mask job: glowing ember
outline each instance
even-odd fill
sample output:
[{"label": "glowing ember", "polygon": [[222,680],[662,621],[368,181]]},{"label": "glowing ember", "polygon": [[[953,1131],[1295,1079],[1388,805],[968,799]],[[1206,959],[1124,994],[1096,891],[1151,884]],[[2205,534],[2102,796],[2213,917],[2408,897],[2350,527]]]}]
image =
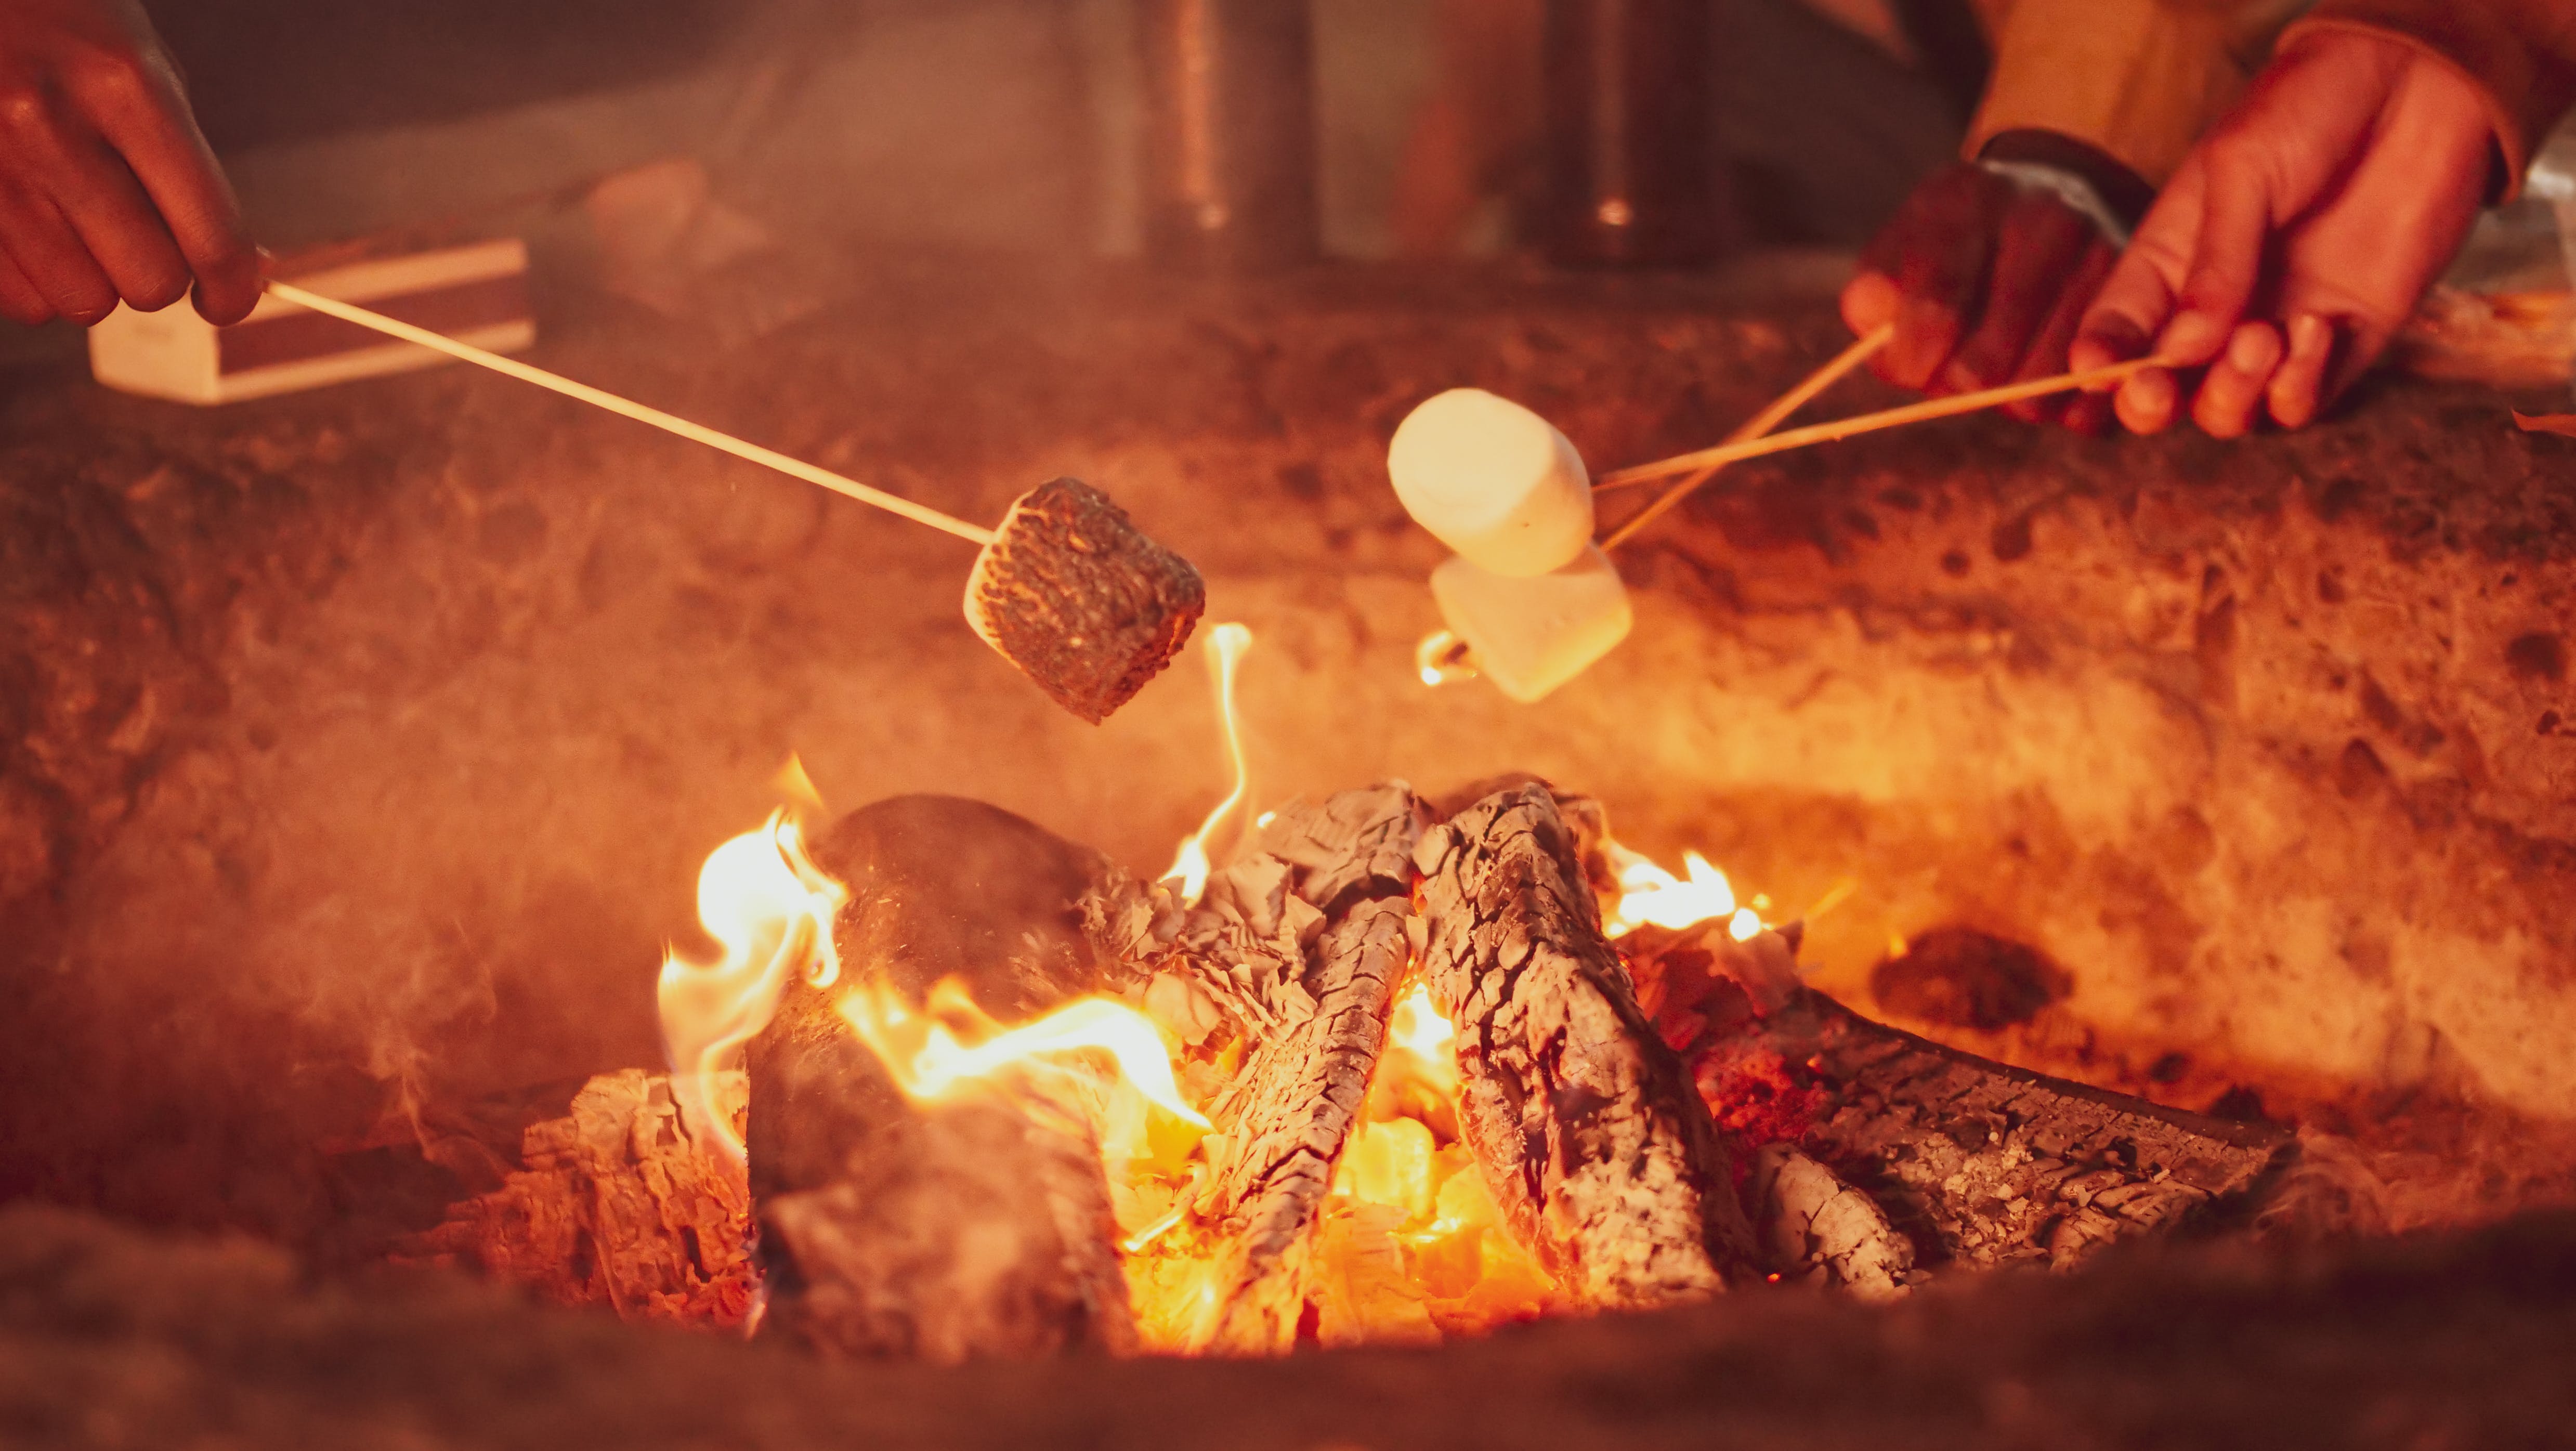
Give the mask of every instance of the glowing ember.
[{"label": "glowing ember", "polygon": [[729,840],[708,857],[699,879],[698,912],[705,931],[722,947],[721,957],[711,963],[694,963],[675,950],[666,953],[658,988],[660,1016],[673,1071],[673,1093],[701,1141],[716,1143],[738,1164],[747,1161],[745,1145],[727,1115],[715,1109],[714,1075],[736,1066],[742,1048],[769,1023],[790,976],[802,969],[818,988],[836,981],[841,971],[830,928],[847,892],[810,862],[798,826],[781,809],[760,829]]},{"label": "glowing ember", "polygon": [[1241,738],[1235,700],[1235,687],[1239,663],[1254,641],[1250,629],[1239,623],[1226,621],[1206,632],[1204,648],[1215,677],[1223,733],[1235,778],[1233,790],[1213,809],[1198,831],[1185,839],[1165,877],[1181,879],[1183,901],[1195,906],[1203,895],[1212,866],[1207,845],[1225,821],[1242,807],[1249,790],[1248,764]]},{"label": "glowing ember", "polygon": [[1544,1313],[1556,1295],[1551,1277],[1509,1233],[1469,1149],[1457,1140],[1455,1032],[1419,981],[1398,1000],[1370,1094],[1366,1119],[1355,1128],[1338,1162],[1317,1245],[1316,1301],[1326,1342],[1434,1340],[1445,1334],[1477,1332]]},{"label": "glowing ember", "polygon": [[1432,1002],[1427,985],[1418,982],[1396,1006],[1390,1018],[1388,1052],[1411,1054],[1415,1070],[1436,1081],[1445,1081],[1454,1092],[1456,1080],[1454,1027]]},{"label": "glowing ember", "polygon": [[[1107,1056],[1125,1082],[1157,1108],[1203,1131],[1211,1125],[1181,1097],[1166,1043],[1153,1021],[1129,1006],[1107,998],[1080,998],[1020,1027],[1004,1029],[976,1007],[962,985],[951,979],[936,985],[922,1011],[911,1010],[894,989],[877,983],[856,987],[837,1003],[838,1010],[882,1061],[908,1098],[935,1102],[964,1086],[1056,1056],[1094,1052]],[[977,1038],[971,1045],[959,1037],[959,1027]]]}]

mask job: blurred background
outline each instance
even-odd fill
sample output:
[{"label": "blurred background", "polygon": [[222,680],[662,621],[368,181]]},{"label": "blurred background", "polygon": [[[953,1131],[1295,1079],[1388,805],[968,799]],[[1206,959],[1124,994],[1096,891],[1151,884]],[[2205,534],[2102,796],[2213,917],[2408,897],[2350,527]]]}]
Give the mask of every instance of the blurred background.
[{"label": "blurred background", "polygon": [[[665,156],[697,157],[730,203],[778,227],[900,243],[1127,254],[1141,245],[1139,25],[1153,22],[1154,0],[369,0],[155,0],[148,7],[182,62],[203,121],[268,245],[286,249],[511,203]],[[1708,31],[1715,153],[1738,244],[1855,244],[1892,209],[1908,185],[1952,154],[1978,83],[1975,31],[1963,4],[1908,0],[1716,0]],[[1514,215],[1534,184],[1539,72],[1537,0],[1313,0],[1312,14],[1322,237],[1329,256],[1504,252],[1521,240]]]}]

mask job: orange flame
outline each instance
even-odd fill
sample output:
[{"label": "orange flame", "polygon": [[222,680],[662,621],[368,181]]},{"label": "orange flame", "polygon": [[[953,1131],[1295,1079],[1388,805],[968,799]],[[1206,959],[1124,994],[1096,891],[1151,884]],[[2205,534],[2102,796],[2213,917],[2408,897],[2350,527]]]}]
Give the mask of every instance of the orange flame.
[{"label": "orange flame", "polygon": [[1620,897],[1607,915],[1606,934],[1615,938],[1648,924],[1678,930],[1720,917],[1729,918],[1729,935],[1738,941],[1749,941],[1765,929],[1764,921],[1753,907],[1739,905],[1726,875],[1695,850],[1684,852],[1685,877],[1678,877],[1651,859],[1614,841],[1606,843],[1620,886]]},{"label": "orange flame", "polygon": [[1557,1293],[1547,1272],[1510,1233],[1469,1148],[1455,1139],[1458,1085],[1455,1030],[1418,980],[1396,1003],[1362,1123],[1356,1125],[1334,1169],[1332,1191],[1317,1248],[1316,1294],[1327,1344],[1372,1340],[1418,1342],[1534,1317],[1556,1302]]},{"label": "orange flame", "polygon": [[723,950],[718,960],[700,964],[668,949],[659,979],[659,1010],[673,1072],[672,1087],[693,1132],[740,1163],[747,1161],[745,1146],[726,1114],[717,1110],[713,1076],[734,1066],[741,1049],[769,1023],[790,976],[802,968],[818,988],[836,981],[841,969],[832,938],[832,922],[848,893],[811,862],[800,830],[782,808],[760,829],[729,840],[709,856],[699,878],[698,909],[701,924]]},{"label": "orange flame", "polygon": [[[1151,1019],[1123,1003],[1102,996],[1078,999],[1018,1028],[1003,1029],[976,1006],[963,985],[951,978],[935,985],[923,1010],[913,1011],[892,987],[882,984],[858,985],[840,999],[837,1010],[885,1065],[905,1095],[918,1101],[940,1101],[966,1086],[1061,1055],[1098,1051],[1114,1063],[1119,1077],[1152,1104],[1185,1123],[1205,1131],[1211,1126],[1181,1095],[1165,1040]],[[970,1045],[951,1024],[962,1024],[978,1038]]]},{"label": "orange flame", "polygon": [[1240,730],[1235,694],[1239,663],[1254,641],[1250,629],[1238,622],[1223,622],[1212,628],[1205,637],[1204,649],[1214,674],[1224,736],[1235,779],[1232,791],[1212,810],[1197,832],[1185,838],[1164,879],[1179,878],[1182,884],[1181,896],[1186,904],[1196,906],[1203,894],[1213,867],[1207,846],[1223,823],[1241,808],[1249,792],[1249,770]]},{"label": "orange flame", "polygon": [[1410,1068],[1438,1087],[1453,1094],[1457,1086],[1454,1027],[1432,1002],[1427,985],[1418,981],[1396,1006],[1390,1018],[1388,1053],[1411,1054]]}]

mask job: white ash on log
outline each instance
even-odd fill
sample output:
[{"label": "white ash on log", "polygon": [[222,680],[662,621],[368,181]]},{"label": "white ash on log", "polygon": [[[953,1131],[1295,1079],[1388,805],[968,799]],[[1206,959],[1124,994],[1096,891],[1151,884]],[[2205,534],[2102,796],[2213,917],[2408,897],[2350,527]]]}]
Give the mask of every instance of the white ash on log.
[{"label": "white ash on log", "polygon": [[993,539],[978,555],[966,592],[965,616],[977,633],[1067,710],[1096,725],[1123,704],[1164,668],[1186,643],[1204,608],[1204,583],[1189,562],[1147,537],[1109,496],[1079,480],[1060,477],[1017,499]]},{"label": "white ash on log", "polygon": [[1195,1225],[1220,1245],[1215,1304],[1200,1335],[1201,1348],[1240,1354],[1284,1352],[1293,1346],[1310,1293],[1309,1268],[1333,1169],[1362,1111],[1386,1034],[1394,989],[1411,952],[1412,853],[1428,813],[1401,783],[1339,793],[1317,806],[1296,803],[1276,811],[1251,851],[1213,878],[1199,908],[1180,912],[1165,893],[1128,884],[1095,900],[1090,919],[1130,972],[1178,976],[1223,1005],[1250,1046],[1241,1067],[1207,1109],[1224,1146],[1192,1211]]},{"label": "white ash on log", "polygon": [[[1115,1247],[1117,1234],[1096,1146],[1079,1115],[978,1099],[934,1106],[913,1105],[835,1007],[848,982],[820,989],[799,974],[782,994],[774,1020],[750,1045],[749,1171],[772,1329],[829,1354],[939,1359],[1132,1349],[1135,1336]],[[911,796],[861,810],[816,840],[816,862],[852,890],[834,933],[850,977],[917,995],[914,985],[959,975],[982,1000],[1035,1011],[1090,987],[1090,961],[1074,915],[1096,857],[1020,819],[977,803]]]},{"label": "white ash on log", "polygon": [[1637,1004],[1626,969],[1604,935],[1575,836],[1543,785],[1498,792],[1426,834],[1416,854],[1427,935],[1422,960],[1434,994],[1457,1029],[1461,1125],[1508,1220],[1565,1287],[1597,1306],[1651,1306],[1704,1296],[1752,1273],[1755,1257],[1725,1149],[1689,1079]]},{"label": "white ash on log", "polygon": [[2170,1232],[2247,1208],[2297,1147],[2289,1132],[2269,1125],[2228,1122],[1986,1060],[1865,1019],[1809,988],[1782,988],[1761,957],[1713,923],[1680,932],[1643,927],[1620,941],[1665,1037],[1689,1059],[1702,1094],[1733,1142],[1747,1148],[1791,1144],[1871,1195],[1932,1265],[1988,1267],[2031,1262],[2066,1269],[2113,1242]]},{"label": "white ash on log", "polygon": [[[452,1204],[441,1224],[396,1242],[386,1257],[394,1263],[471,1267],[561,1305],[606,1305],[625,1319],[726,1328],[742,1324],[753,1299],[755,1277],[749,1261],[747,1191],[740,1169],[713,1147],[693,1141],[663,1075],[632,1069],[593,1078],[574,1095],[567,1115],[530,1125],[515,1152],[521,1167],[506,1174],[499,1188]],[[743,1099],[743,1076],[732,1073],[719,1087],[718,1101],[738,1113]]]},{"label": "white ash on log", "polygon": [[1911,1241],[1894,1229],[1877,1202],[1810,1157],[1786,1144],[1773,1144],[1755,1153],[1747,1195],[1762,1248],[1774,1275],[1797,1281],[1812,1277],[1865,1298],[1884,1299],[1906,1292],[1916,1259]]}]

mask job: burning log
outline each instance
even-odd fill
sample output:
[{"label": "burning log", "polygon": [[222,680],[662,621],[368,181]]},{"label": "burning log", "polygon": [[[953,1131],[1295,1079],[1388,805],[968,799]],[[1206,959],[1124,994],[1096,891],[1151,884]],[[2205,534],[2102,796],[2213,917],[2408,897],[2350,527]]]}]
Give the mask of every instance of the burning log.
[{"label": "burning log", "polygon": [[825,1353],[854,1358],[910,1357],[947,1365],[982,1356],[1036,1357],[1084,1348],[1126,1353],[1136,1344],[1116,1248],[1117,1234],[1095,1144],[1075,1119],[1034,1116],[1018,1103],[970,1101],[891,1112],[843,1162],[837,1177],[821,1187],[766,1196],[759,1201],[760,1253],[769,1292],[768,1328]]},{"label": "burning log", "polygon": [[[563,1305],[605,1304],[627,1319],[730,1328],[744,1321],[755,1286],[746,1243],[749,1213],[741,1170],[720,1153],[691,1137],[664,1076],[631,1069],[594,1078],[575,1094],[567,1115],[529,1125],[515,1151],[521,1167],[506,1174],[499,1189],[452,1204],[440,1225],[394,1243],[387,1258],[397,1263],[473,1267]],[[721,1089],[729,1113],[741,1105],[743,1083],[737,1073]]]},{"label": "burning log", "polygon": [[1212,878],[1200,907],[1181,912],[1166,894],[1129,883],[1096,899],[1089,912],[1095,931],[1131,972],[1205,992],[1228,1015],[1247,1046],[1243,1063],[1208,1109],[1223,1136],[1190,1217],[1199,1238],[1216,1246],[1205,1318],[1186,1332],[1192,1346],[1239,1354],[1283,1352],[1293,1345],[1309,1294],[1312,1247],[1338,1158],[1359,1118],[1386,1035],[1394,988],[1409,958],[1413,850],[1427,813],[1406,787],[1395,784],[1339,793],[1318,806],[1291,805],[1274,814],[1252,851]]},{"label": "burning log", "polygon": [[1386,1034],[1393,993],[1410,955],[1411,855],[1424,824],[1422,808],[1406,788],[1396,785],[1338,794],[1316,811],[1283,811],[1262,836],[1261,849],[1292,866],[1291,891],[1322,915],[1301,986],[1314,1007],[1300,1019],[1261,1040],[1216,1110],[1217,1121],[1230,1124],[1229,1155],[1202,1210],[1233,1242],[1212,1348],[1239,1353],[1283,1351],[1293,1344],[1307,1294],[1305,1255],[1342,1148],[1359,1118]]},{"label": "burning log", "polygon": [[2265,1125],[2226,1122],[1978,1058],[1867,1020],[1778,973],[1780,934],[1736,944],[1717,923],[1685,930],[1641,929],[1621,941],[1664,1035],[1692,1064],[1701,1092],[1732,1140],[1745,1148],[1791,1145],[1867,1191],[1932,1263],[1983,1268],[2030,1262],[2066,1269],[2119,1240],[2164,1233],[2244,1204],[2296,1148],[2287,1131]]},{"label": "burning log", "polygon": [[1762,1246],[1774,1273],[1784,1278],[1820,1277],[1824,1284],[1877,1300],[1903,1293],[1912,1274],[1915,1256],[1912,1242],[1892,1227],[1877,1202],[1807,1155],[1787,1145],[1767,1145],[1755,1155],[1749,1196]]},{"label": "burning log", "polygon": [[917,1002],[944,978],[964,981],[981,1007],[1009,1020],[1029,1016],[1100,987],[1100,972],[1082,925],[1082,904],[1112,870],[1105,857],[999,808],[967,798],[911,794],[879,801],[845,817],[813,842],[815,861],[851,894],[834,926],[842,959],[867,966]]},{"label": "burning log", "polygon": [[1423,960],[1433,992],[1457,1027],[1461,1127],[1508,1222],[1567,1288],[1598,1307],[1649,1306],[1704,1296],[1749,1273],[1755,1257],[1726,1154],[1684,1070],[1637,1004],[1626,969],[1605,937],[1574,834],[1545,787],[1533,784],[1492,795],[1426,835],[1416,854],[1428,931]]},{"label": "burning log", "polygon": [[[1084,1347],[1124,1352],[1135,1342],[1098,1149],[1078,1114],[976,1099],[932,1106],[913,1104],[836,1006],[845,984],[817,985],[800,974],[786,986],[770,1024],[750,1043],[750,1176],[772,1327],[821,1351],[850,1356],[904,1355],[949,1362],[980,1355],[1035,1356]],[[870,981],[916,999],[920,985],[953,975],[1014,1008],[1043,1008],[1094,984],[1074,905],[1100,859],[998,809],[946,798],[908,797],[877,804],[846,819],[816,843],[816,857],[851,893],[833,929],[843,957]]]}]

